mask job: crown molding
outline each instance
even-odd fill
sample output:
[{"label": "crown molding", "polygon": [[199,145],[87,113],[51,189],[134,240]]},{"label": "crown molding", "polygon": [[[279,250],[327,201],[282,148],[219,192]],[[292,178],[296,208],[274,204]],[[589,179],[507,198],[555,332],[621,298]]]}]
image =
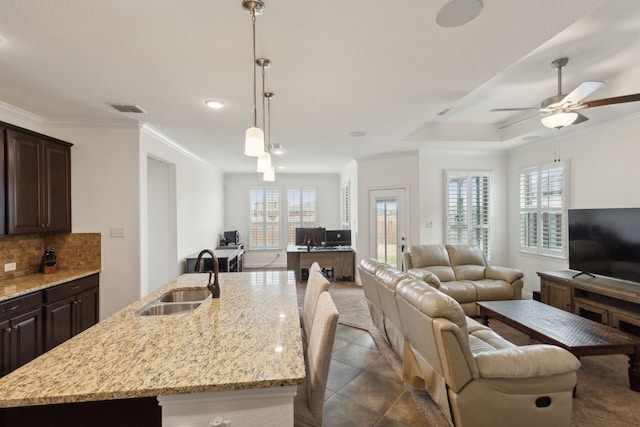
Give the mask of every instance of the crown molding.
[{"label": "crown molding", "polygon": [[204,163],[208,163],[203,159],[182,146],[182,145],[175,141],[158,130],[154,128],[147,123],[142,123],[140,127],[141,132],[144,132],[162,142],[171,148],[197,161]]},{"label": "crown molding", "polygon": [[[35,114],[19,108],[10,104],[0,101],[0,115],[8,117],[12,120],[18,121],[24,127],[41,127],[44,123],[44,118],[40,116]],[[24,126],[25,122],[28,126]]]}]

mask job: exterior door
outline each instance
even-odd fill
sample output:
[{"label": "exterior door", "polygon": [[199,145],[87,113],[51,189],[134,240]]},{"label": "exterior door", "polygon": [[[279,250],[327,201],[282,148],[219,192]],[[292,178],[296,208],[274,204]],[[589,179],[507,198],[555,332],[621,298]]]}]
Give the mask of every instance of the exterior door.
[{"label": "exterior door", "polygon": [[402,252],[406,249],[408,244],[406,231],[408,211],[407,206],[407,188],[391,188],[389,189],[382,189],[370,190],[369,195],[370,212],[369,216],[370,232],[370,256],[378,260],[385,262],[398,269],[402,270]]}]

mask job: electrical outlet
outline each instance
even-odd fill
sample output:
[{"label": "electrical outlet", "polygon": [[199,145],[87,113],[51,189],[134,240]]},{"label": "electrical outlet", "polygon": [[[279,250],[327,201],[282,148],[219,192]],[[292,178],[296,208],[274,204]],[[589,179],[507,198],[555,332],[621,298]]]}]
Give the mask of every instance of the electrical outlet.
[{"label": "electrical outlet", "polygon": [[16,262],[11,262],[13,263],[6,263],[4,266],[4,271],[7,272],[11,271],[15,271],[17,267],[16,264]]}]

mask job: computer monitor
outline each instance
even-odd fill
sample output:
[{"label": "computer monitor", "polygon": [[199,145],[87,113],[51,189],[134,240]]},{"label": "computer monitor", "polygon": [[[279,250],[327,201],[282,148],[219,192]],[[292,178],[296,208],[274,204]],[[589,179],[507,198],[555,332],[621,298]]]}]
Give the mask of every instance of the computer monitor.
[{"label": "computer monitor", "polygon": [[309,242],[310,246],[322,246],[326,240],[326,229],[321,227],[315,228],[295,228],[295,244],[299,246],[306,246]]},{"label": "computer monitor", "polygon": [[351,246],[351,230],[326,230],[326,246]]}]

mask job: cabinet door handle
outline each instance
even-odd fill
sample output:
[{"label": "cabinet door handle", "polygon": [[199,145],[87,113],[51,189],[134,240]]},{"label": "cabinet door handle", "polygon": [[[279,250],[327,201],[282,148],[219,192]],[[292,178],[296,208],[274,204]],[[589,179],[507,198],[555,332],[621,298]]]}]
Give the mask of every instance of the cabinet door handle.
[{"label": "cabinet door handle", "polygon": [[10,334],[11,332],[11,328],[8,328],[4,330],[5,333]]},{"label": "cabinet door handle", "polygon": [[72,290],[73,290],[77,289],[81,287],[81,285],[74,285],[76,286],[72,286]]},{"label": "cabinet door handle", "polygon": [[15,305],[6,309],[3,309],[2,312],[5,313],[3,312],[13,311],[19,308],[19,304]]}]

